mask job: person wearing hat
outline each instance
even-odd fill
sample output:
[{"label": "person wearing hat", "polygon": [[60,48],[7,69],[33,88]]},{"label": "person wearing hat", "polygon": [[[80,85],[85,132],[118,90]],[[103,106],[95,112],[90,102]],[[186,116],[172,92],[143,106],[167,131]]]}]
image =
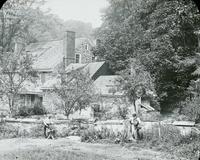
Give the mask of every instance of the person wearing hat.
[{"label": "person wearing hat", "polygon": [[130,120],[131,128],[132,138],[133,136],[136,141],[139,139],[139,130],[141,129],[140,124],[141,122],[139,118],[135,112],[134,113],[133,111],[132,116]]}]

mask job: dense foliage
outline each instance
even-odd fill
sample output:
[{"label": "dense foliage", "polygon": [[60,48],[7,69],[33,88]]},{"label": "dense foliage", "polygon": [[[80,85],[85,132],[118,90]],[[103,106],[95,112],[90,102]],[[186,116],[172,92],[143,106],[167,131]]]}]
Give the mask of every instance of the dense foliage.
[{"label": "dense foliage", "polygon": [[[9,105],[9,108],[12,115],[14,114],[16,106],[16,100],[18,95],[20,91],[24,85],[25,81],[28,81],[32,79],[32,77],[36,75],[32,67],[33,62],[33,58],[31,54],[26,53],[24,47],[24,43],[28,41],[28,30],[31,23],[36,20],[31,16],[33,16],[31,7],[40,5],[44,1],[36,0],[22,0],[12,1],[12,0],[6,2],[0,11],[0,52],[0,93],[2,97],[6,97],[6,101]],[[19,41],[18,45],[14,45],[16,41]]]},{"label": "dense foliage", "polygon": [[149,0],[142,1],[140,0],[117,0],[119,1],[109,0],[110,6],[105,10],[104,17],[104,22],[100,28],[96,32],[96,37],[100,39],[96,48],[94,49],[94,53],[101,59],[107,60],[112,68],[117,72],[125,69],[129,63],[129,58],[137,58],[145,68],[155,79],[155,89],[159,98],[162,110],[168,110],[173,108],[178,105],[180,101],[184,100],[187,96],[187,89],[191,80],[197,78],[191,74],[196,70],[196,62],[195,64],[196,57],[195,53],[198,45],[197,36],[194,31],[198,30],[200,17],[197,6],[191,0],[187,1],[171,0],[173,1]]}]

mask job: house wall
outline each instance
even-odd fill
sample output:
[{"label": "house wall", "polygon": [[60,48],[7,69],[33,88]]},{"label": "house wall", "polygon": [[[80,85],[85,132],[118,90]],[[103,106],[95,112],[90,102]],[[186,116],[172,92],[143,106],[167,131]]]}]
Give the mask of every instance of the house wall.
[{"label": "house wall", "polygon": [[37,81],[41,84],[45,84],[44,83],[52,78],[52,72],[39,72],[39,81]]},{"label": "house wall", "polygon": [[21,94],[20,97],[20,105],[21,107],[25,106],[31,108],[35,105],[37,104],[38,105],[42,106],[42,97],[36,94]]}]

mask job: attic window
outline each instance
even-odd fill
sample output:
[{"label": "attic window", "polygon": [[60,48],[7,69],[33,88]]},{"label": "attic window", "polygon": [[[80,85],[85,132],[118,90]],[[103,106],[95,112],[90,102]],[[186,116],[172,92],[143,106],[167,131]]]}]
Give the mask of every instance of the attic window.
[{"label": "attic window", "polygon": [[80,63],[80,54],[76,54],[75,57],[75,63]]},{"label": "attic window", "polygon": [[88,44],[85,44],[85,50],[88,50]]}]

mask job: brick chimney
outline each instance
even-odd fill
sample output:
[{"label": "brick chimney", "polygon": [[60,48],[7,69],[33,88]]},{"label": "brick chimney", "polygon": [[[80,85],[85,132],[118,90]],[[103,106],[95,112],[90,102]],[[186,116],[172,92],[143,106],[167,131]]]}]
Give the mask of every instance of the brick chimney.
[{"label": "brick chimney", "polygon": [[71,31],[66,31],[64,36],[63,43],[63,59],[64,67],[68,66],[70,63],[74,63],[75,61],[75,32]]}]

